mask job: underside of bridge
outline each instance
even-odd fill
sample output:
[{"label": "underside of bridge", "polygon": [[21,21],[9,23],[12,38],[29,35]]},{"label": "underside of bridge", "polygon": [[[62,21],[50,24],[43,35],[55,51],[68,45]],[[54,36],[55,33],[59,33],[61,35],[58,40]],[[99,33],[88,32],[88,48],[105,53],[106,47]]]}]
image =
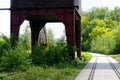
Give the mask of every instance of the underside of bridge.
[{"label": "underside of bridge", "polygon": [[[26,5],[28,5],[28,4],[25,4],[21,2],[24,1],[25,2],[25,0],[12,0],[12,2],[11,2],[11,33],[13,35],[16,37],[14,40],[17,40],[18,39],[18,35],[19,35],[19,29],[20,29],[20,26],[24,20],[29,20],[30,23],[30,28],[31,28],[31,40],[32,40],[32,47],[34,47],[35,44],[38,40],[39,33],[41,30],[47,22],[63,22],[65,26],[65,30],[66,30],[67,43],[68,43],[68,45],[70,45],[70,46],[76,46],[78,49],[77,49],[77,55],[78,55],[78,57],[81,57],[81,26],[80,26],[82,24],[80,22],[81,21],[81,16],[79,15],[78,10],[75,6],[69,6],[69,5],[72,5],[73,0],[71,0],[71,2],[69,2],[70,0],[65,0],[65,1],[68,1],[69,2],[69,5],[68,6],[62,6],[59,4],[59,6],[57,5],[57,1],[56,4],[53,4],[53,5],[48,5],[48,7],[46,7],[47,6],[47,4],[45,4],[46,5],[45,8],[44,5],[42,7],[41,6],[38,6],[38,3],[35,3],[37,5],[37,7],[35,5],[34,6],[30,6],[30,5],[33,5],[29,3],[29,6],[28,7]],[[49,4],[50,0],[43,0],[43,2],[42,3],[39,3],[40,4],[44,3],[44,1],[47,1]],[[73,55],[71,55],[72,58],[74,58],[74,52]],[[41,2],[42,0],[36,0],[36,1]],[[21,4],[23,4],[22,6],[24,6],[24,7],[21,7]],[[16,4],[18,3],[18,5],[15,5],[15,2]],[[61,2],[63,1],[64,2],[64,0],[61,0]],[[19,3],[21,3],[21,4],[19,5]],[[30,2],[29,0],[28,2]],[[60,3],[59,1],[58,1]],[[32,0],[31,0],[32,1]],[[52,0],[51,0],[52,1]],[[20,1],[20,2],[19,2]],[[52,4],[52,3],[51,3]],[[24,6],[25,5],[25,6]],[[53,5],[54,5],[54,6]],[[55,5],[56,5],[56,6]],[[57,27],[57,26],[56,26]]]}]

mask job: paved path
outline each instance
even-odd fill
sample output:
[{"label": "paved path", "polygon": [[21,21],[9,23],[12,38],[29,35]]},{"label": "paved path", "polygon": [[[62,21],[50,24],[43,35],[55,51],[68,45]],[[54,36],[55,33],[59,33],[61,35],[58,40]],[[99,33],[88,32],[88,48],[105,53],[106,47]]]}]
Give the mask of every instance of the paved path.
[{"label": "paved path", "polygon": [[104,55],[100,54],[90,53],[94,56],[93,57],[86,66],[80,73],[80,75],[79,73],[75,80],[120,80],[120,64],[115,60],[109,56]]}]

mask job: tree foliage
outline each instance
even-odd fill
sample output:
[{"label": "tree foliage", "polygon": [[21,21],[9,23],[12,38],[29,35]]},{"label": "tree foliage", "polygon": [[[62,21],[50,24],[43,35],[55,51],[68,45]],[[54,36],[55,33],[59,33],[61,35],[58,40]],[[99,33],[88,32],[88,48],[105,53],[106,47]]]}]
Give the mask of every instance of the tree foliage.
[{"label": "tree foliage", "polygon": [[30,26],[29,24],[26,24],[25,28],[23,33],[19,35],[19,42],[20,40],[23,44],[21,45],[25,46],[26,51],[27,50],[30,50],[31,48],[31,41],[30,43],[31,39],[31,35]]},{"label": "tree foliage", "polygon": [[120,35],[120,30],[119,26],[120,27],[119,23],[120,19],[120,8],[118,7],[117,6],[114,10],[110,10],[107,8],[103,8],[104,7],[100,8],[93,8],[90,10],[82,13],[83,17],[82,15],[82,50],[85,51],[90,51],[90,50],[94,52],[98,52],[108,54],[112,53],[116,53],[116,54],[120,52],[120,40],[118,36]]},{"label": "tree foliage", "polygon": [[89,16],[90,21],[91,20],[96,19],[109,19],[110,15],[109,12],[110,14],[110,10],[106,7],[97,8],[93,7],[90,11],[86,12],[83,12],[84,17],[85,16]]}]

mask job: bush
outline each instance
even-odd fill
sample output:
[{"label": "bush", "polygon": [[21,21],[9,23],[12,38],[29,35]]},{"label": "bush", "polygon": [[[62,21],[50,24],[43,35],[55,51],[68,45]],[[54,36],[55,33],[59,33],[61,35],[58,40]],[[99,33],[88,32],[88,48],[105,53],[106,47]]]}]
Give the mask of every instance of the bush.
[{"label": "bush", "polygon": [[11,48],[10,44],[10,40],[5,36],[4,35],[0,36],[0,60],[3,54],[4,56],[4,50],[9,50]]},{"label": "bush", "polygon": [[[44,64],[51,65],[64,61],[68,61],[72,58],[69,56],[74,53],[72,53],[74,49],[73,47],[69,47],[65,45],[61,44],[51,45],[53,44],[49,45],[48,47],[44,47],[40,45],[37,45],[34,50],[32,54],[32,60],[34,64]],[[71,49],[69,52],[68,49]],[[71,50],[71,54],[70,53]]]},{"label": "bush", "polygon": [[24,71],[25,70],[30,66],[31,62],[30,55],[29,57],[30,53],[29,55],[24,48],[21,44],[21,43],[18,42],[17,46],[13,49],[7,50],[9,51],[5,50],[4,53],[5,53],[1,58],[0,67],[2,71],[13,71],[20,70]]},{"label": "bush", "polygon": [[83,60],[87,62],[88,61],[92,58],[92,54],[91,56],[88,52],[82,52],[82,56]]},{"label": "bush", "polygon": [[36,45],[33,51],[32,56],[32,60],[33,64],[40,64],[44,62],[44,55],[45,51],[44,53],[45,49],[44,47],[40,45]]}]

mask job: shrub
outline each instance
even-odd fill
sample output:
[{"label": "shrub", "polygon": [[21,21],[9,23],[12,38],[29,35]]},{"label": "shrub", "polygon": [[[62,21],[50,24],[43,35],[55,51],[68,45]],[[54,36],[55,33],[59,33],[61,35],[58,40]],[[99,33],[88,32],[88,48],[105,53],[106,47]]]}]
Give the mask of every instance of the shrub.
[{"label": "shrub", "polygon": [[88,61],[92,58],[92,54],[91,56],[88,52],[82,52],[82,56],[83,60],[87,62]]},{"label": "shrub", "polygon": [[[34,50],[32,54],[32,60],[34,64],[43,64],[52,65],[60,62],[67,61],[68,61],[72,58],[69,56],[72,56],[70,55],[74,53],[72,53],[74,49],[73,47],[69,47],[63,44],[59,44],[53,45],[52,44],[47,47],[44,47],[40,45],[37,45]],[[70,51],[67,50],[71,49],[70,50]],[[70,53],[71,51],[71,54]]]},{"label": "shrub", "polygon": [[0,59],[4,53],[4,50],[9,50],[11,48],[10,44],[10,40],[5,36],[4,35],[0,36]]},{"label": "shrub", "polygon": [[32,56],[32,60],[33,64],[40,64],[44,62],[44,55],[45,51],[44,53],[45,49],[44,47],[40,45],[36,45],[33,51]]},{"label": "shrub", "polygon": [[4,53],[5,53],[1,58],[0,67],[2,71],[9,71],[22,70],[26,70],[29,66],[31,64],[31,60],[29,55],[19,41],[17,45],[14,49],[7,50],[9,51],[5,50]]}]

